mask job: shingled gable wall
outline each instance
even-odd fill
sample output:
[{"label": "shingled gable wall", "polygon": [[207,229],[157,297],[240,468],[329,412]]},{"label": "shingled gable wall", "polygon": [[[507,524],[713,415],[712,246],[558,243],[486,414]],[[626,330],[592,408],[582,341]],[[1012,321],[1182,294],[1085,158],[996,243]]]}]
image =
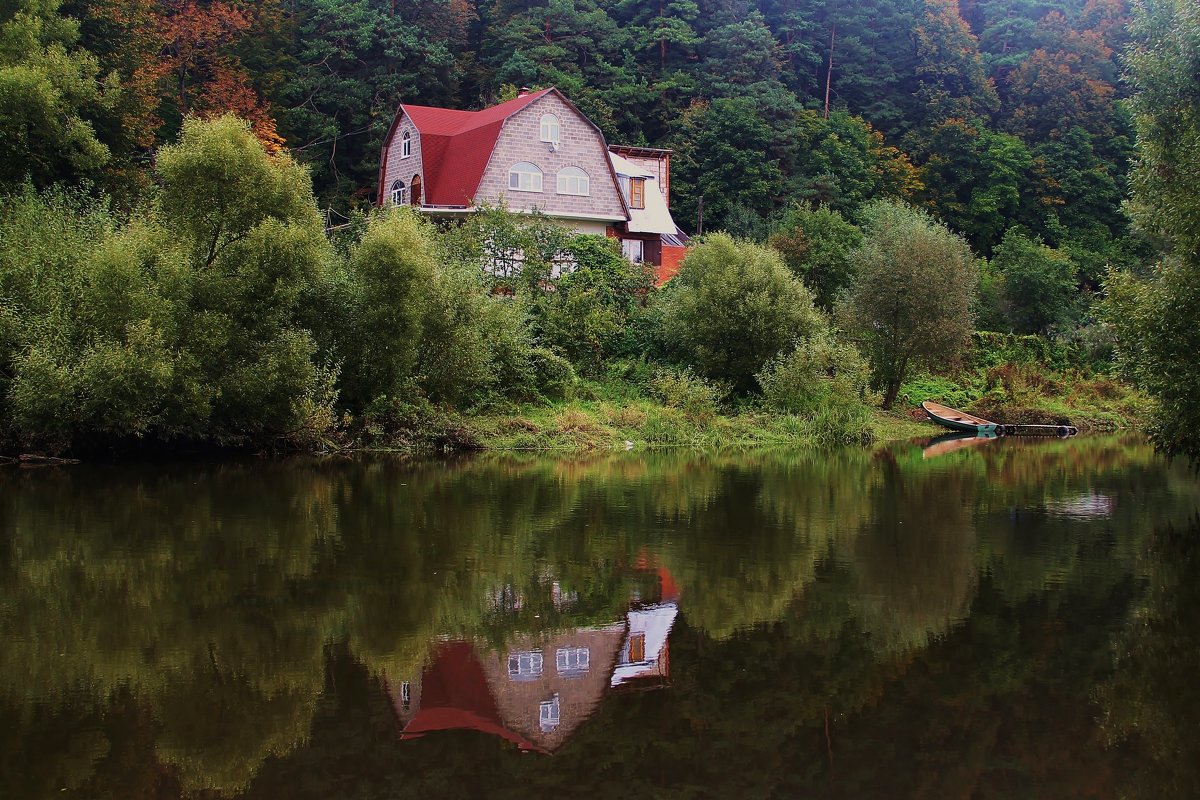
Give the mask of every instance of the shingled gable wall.
[{"label": "shingled gable wall", "polygon": [[[423,163],[420,137],[418,132],[410,119],[405,114],[397,126],[390,144],[386,152],[384,166],[384,179],[382,185],[383,195],[380,199],[380,206],[390,201],[391,186],[398,178],[411,190],[412,179],[414,175],[420,175],[422,184],[426,185]],[[402,138],[405,131],[410,133],[412,144],[412,155],[407,158],[402,158]]]},{"label": "shingled gable wall", "polygon": [[[506,120],[475,196],[475,204],[498,204],[502,198],[510,210],[529,210],[535,207],[551,216],[558,214],[584,215],[621,220],[626,216],[609,164],[605,144],[600,133],[576,111],[552,91]],[[510,190],[508,183],[509,167],[523,161],[537,165],[543,172],[543,192],[535,193]],[[585,171],[590,177],[590,196],[557,195],[557,174],[559,170],[573,165]],[[555,153],[551,151],[548,144],[540,141],[540,120],[544,113],[553,113],[560,119],[561,145]],[[601,221],[590,226],[572,218],[572,227],[589,232],[604,233],[605,222]]]}]

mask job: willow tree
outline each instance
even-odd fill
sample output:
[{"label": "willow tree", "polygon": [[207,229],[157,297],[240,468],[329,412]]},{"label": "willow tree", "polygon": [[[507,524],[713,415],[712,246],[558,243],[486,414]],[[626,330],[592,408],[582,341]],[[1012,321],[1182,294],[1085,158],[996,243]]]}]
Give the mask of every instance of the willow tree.
[{"label": "willow tree", "polygon": [[1132,175],[1134,199],[1130,206],[1139,227],[1159,242],[1165,255],[1147,281],[1116,273],[1108,279],[1108,317],[1118,333],[1122,359],[1132,376],[1158,399],[1159,407],[1154,432],[1156,442],[1169,452],[1200,458],[1200,365],[1194,356],[1200,348],[1200,199],[1194,188],[1200,183],[1200,96],[1195,77],[1200,71],[1200,9],[1190,0],[1149,0],[1136,6],[1135,38],[1129,52],[1130,82],[1137,92],[1130,102],[1137,126],[1137,158]]},{"label": "willow tree", "polygon": [[853,254],[857,275],[840,313],[844,324],[870,361],[875,385],[884,391],[883,408],[890,409],[912,367],[956,359],[966,347],[973,325],[971,307],[979,279],[974,257],[966,241],[924,212],[892,202],[878,202],[866,207],[863,245]]}]

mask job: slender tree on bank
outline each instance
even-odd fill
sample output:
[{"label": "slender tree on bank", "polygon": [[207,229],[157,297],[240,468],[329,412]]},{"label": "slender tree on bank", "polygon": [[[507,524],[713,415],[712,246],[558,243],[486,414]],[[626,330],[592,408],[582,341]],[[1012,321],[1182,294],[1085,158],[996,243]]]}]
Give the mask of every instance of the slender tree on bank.
[{"label": "slender tree on bank", "polygon": [[875,385],[884,392],[883,409],[891,408],[907,375],[916,365],[935,366],[958,357],[965,348],[973,326],[971,306],[979,279],[973,256],[967,242],[925,213],[896,203],[878,202],[867,207],[864,245],[854,254],[857,276],[840,310],[843,323],[871,363]]}]

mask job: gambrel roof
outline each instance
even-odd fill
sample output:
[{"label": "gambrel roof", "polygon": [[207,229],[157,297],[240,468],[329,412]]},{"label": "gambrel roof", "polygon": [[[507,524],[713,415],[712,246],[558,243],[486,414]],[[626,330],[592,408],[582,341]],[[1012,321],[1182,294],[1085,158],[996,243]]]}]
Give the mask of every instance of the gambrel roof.
[{"label": "gambrel roof", "polygon": [[[385,140],[385,149],[390,147],[401,119],[407,115],[420,134],[425,176],[424,205],[460,207],[471,204],[495,147],[505,120],[552,91],[565,99],[553,86],[479,111],[465,111],[408,104],[401,105]],[[381,163],[380,181],[382,185],[384,167]]]}]

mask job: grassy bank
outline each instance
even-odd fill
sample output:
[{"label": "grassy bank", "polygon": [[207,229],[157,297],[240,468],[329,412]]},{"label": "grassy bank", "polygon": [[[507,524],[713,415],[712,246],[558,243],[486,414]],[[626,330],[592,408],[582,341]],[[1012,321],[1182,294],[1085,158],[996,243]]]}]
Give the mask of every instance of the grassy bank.
[{"label": "grassy bank", "polygon": [[519,409],[517,413],[479,417],[466,422],[483,450],[539,450],[561,452],[613,449],[649,449],[671,447],[707,449],[777,446],[829,446],[862,445],[937,433],[935,426],[915,421],[902,414],[874,411],[865,418],[865,425],[848,430],[839,421],[822,415],[806,417],[751,409],[704,418],[691,417],[680,409],[665,407],[647,398],[624,402],[598,401],[573,401]]},{"label": "grassy bank", "polygon": [[461,449],[562,452],[669,448],[720,449],[724,448],[866,446],[884,442],[939,434],[944,430],[924,420],[919,401],[933,398],[1005,423],[1073,424],[1083,433],[1138,429],[1150,410],[1150,400],[1126,384],[1104,377],[1023,365],[1007,364],[950,377],[921,375],[905,384],[895,410],[833,408],[810,415],[783,414],[752,403],[720,407],[690,407],[647,396],[642,387],[626,381],[581,382],[569,399],[521,404],[471,415],[421,416],[407,419],[365,443],[366,448],[417,451]]},{"label": "grassy bank", "polygon": [[933,399],[1001,423],[1046,424],[1073,424],[1083,433],[1140,429],[1152,411],[1152,400],[1129,385],[1103,375],[1090,375],[1071,369],[1058,371],[1035,365],[1007,363],[999,366],[967,372],[954,377],[920,376],[906,383],[900,394],[901,403],[916,407],[921,400]]}]

